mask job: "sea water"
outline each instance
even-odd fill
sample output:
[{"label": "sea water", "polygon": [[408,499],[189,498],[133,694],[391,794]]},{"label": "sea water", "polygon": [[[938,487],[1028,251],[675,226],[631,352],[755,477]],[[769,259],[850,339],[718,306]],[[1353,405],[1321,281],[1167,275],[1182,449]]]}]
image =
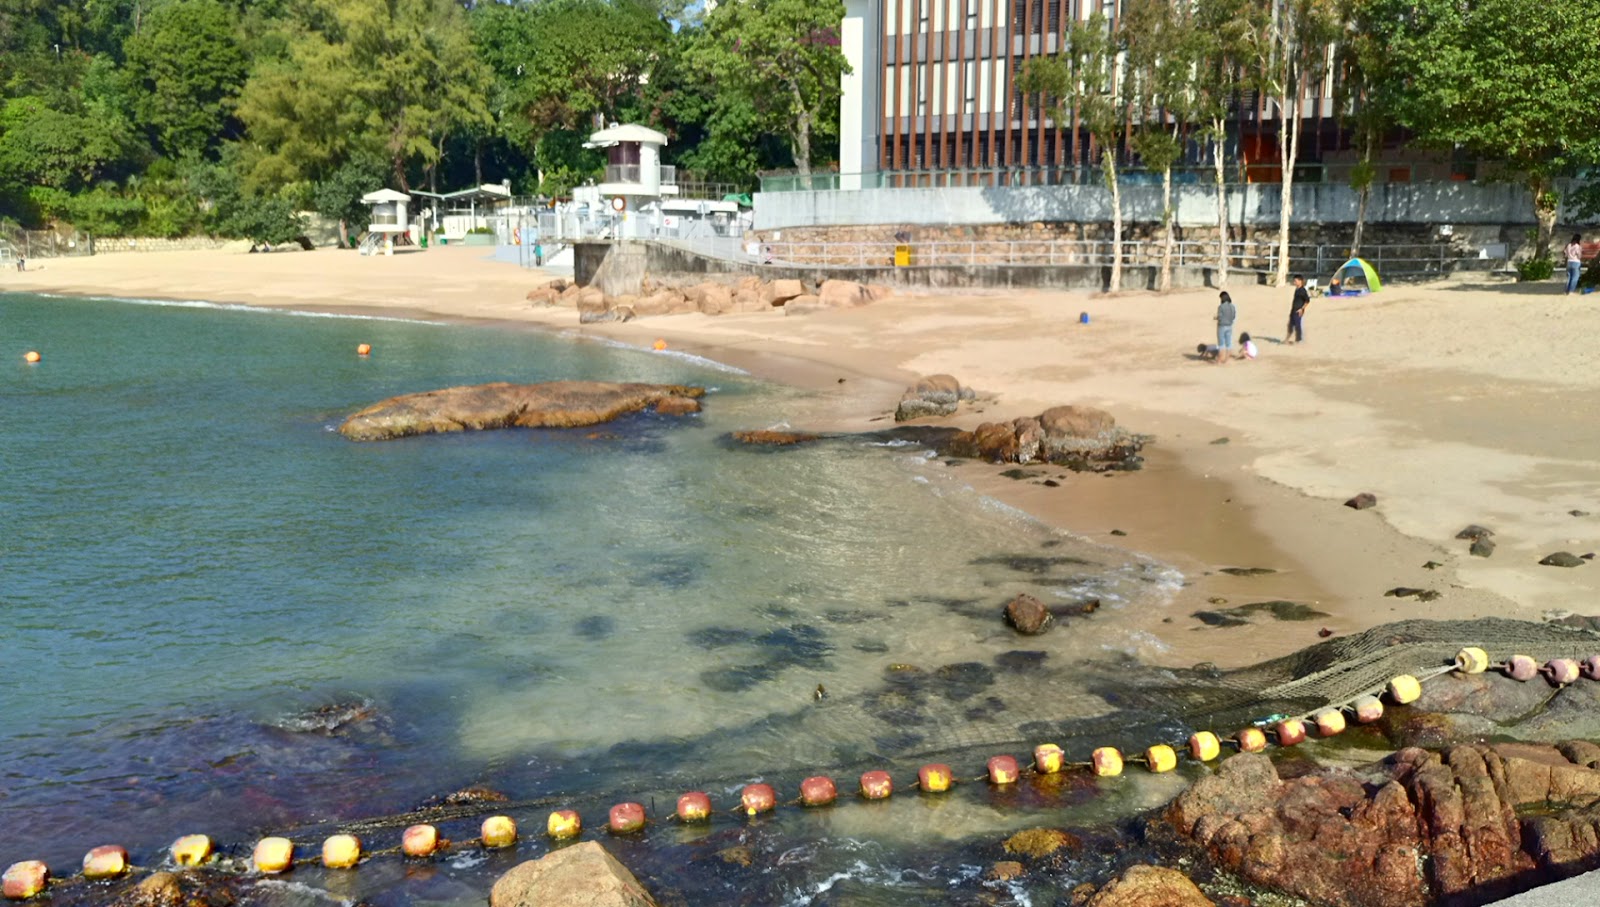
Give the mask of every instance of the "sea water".
[{"label": "sea water", "polygon": [[[1062,535],[966,489],[959,471],[916,447],[859,439],[768,451],[728,443],[729,430],[780,425],[805,396],[701,360],[518,330],[196,305],[2,294],[0,310],[0,864],[38,857],[68,871],[90,846],[122,842],[147,866],[175,836],[199,831],[239,846],[260,835],[401,812],[475,785],[519,799],[569,799],[601,825],[606,803],[649,795],[658,813],[671,811],[670,791],[703,787],[728,806],[742,783],[761,777],[790,786],[805,774],[883,767],[914,776],[918,758],[1023,738],[1028,728],[1107,713],[1116,662],[1141,644],[1116,626],[1119,609],[1163,606],[1176,575],[1159,565]],[[700,898],[724,884],[761,902],[831,903],[841,890],[909,904],[976,878],[970,865],[905,866],[904,848],[1018,823],[992,802],[967,802],[937,816],[899,805],[828,820],[790,819],[779,841],[797,854],[760,895],[724,873],[686,869],[675,890]],[[708,387],[704,413],[682,419],[643,414],[589,429],[498,431],[353,444],[334,430],[346,414],[391,395],[480,382],[562,379],[687,383]],[[1000,623],[1000,605],[1023,590],[1051,601],[1101,600],[1095,618],[1025,641]],[[375,868],[360,894],[392,902],[482,899],[475,882],[427,892]],[[466,860],[459,868],[469,879],[505,868]]]}]

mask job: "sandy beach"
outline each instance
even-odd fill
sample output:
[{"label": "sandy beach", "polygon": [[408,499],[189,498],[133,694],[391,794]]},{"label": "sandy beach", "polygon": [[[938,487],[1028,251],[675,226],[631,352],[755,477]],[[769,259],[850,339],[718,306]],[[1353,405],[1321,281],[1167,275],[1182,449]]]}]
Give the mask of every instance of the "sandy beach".
[{"label": "sandy beach", "polygon": [[[1552,551],[1586,554],[1600,546],[1600,356],[1600,296],[1565,297],[1556,281],[1529,286],[1474,276],[1421,285],[1391,285],[1375,296],[1315,299],[1306,319],[1306,343],[1281,345],[1290,291],[1234,281],[1238,326],[1260,342],[1260,360],[1218,366],[1197,360],[1195,344],[1214,339],[1215,290],[1109,296],[1064,292],[900,293],[878,304],[793,318],[774,312],[660,317],[613,325],[579,326],[572,308],[530,308],[523,294],[553,276],[485,259],[483,249],[456,247],[375,259],[339,251],[253,255],[230,251],[129,254],[36,261],[27,273],[0,272],[0,290],[179,299],[525,326],[646,346],[654,341],[816,391],[768,424],[837,430],[884,428],[904,387],[919,375],[949,372],[980,395],[948,422],[962,427],[1034,414],[1063,402],[1101,406],[1131,430],[1154,435],[1144,471],[1107,477],[1046,470],[1028,480],[1004,478],[1002,468],[972,463],[953,468],[975,488],[1069,531],[1156,557],[1181,569],[1188,579],[1168,623],[1151,614],[1147,631],[1161,643],[1142,656],[1172,665],[1252,663],[1315,643],[1322,628],[1341,635],[1400,618],[1505,616],[1528,619],[1593,610],[1600,565],[1566,569],[1538,565]],[[1309,621],[1210,627],[1191,613],[1273,599],[1305,603],[1326,614]],[[1455,533],[1473,522],[1495,531],[1492,557],[1472,557]],[[1383,595],[1397,585],[1438,591],[1431,603]],[[1359,512],[1341,504],[1359,491],[1377,495],[1377,507]],[[1271,575],[1242,578],[1217,571],[1227,567],[1270,567]],[[21,357],[28,340],[6,335],[0,355]]]}]

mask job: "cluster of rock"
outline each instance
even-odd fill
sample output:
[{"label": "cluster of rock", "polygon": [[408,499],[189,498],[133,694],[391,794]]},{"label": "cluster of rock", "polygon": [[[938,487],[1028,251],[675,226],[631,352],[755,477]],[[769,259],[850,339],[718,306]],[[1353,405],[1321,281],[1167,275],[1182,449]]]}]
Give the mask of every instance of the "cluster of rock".
[{"label": "cluster of rock", "polygon": [[975,458],[997,463],[1020,463],[1049,462],[1084,471],[1130,470],[1139,468],[1142,462],[1139,452],[1149,438],[1119,429],[1110,413],[1092,407],[1068,405],[1050,408],[1036,417],[1024,417],[1008,422],[985,422],[972,431],[958,433],[945,442],[941,452],[949,456]]},{"label": "cluster of rock", "polygon": [[528,292],[527,301],[536,306],[570,306],[577,310],[581,324],[632,320],[644,317],[696,313],[709,315],[780,310],[785,315],[807,314],[825,309],[857,307],[887,298],[893,291],[885,286],[867,286],[852,281],[831,279],[812,286],[798,279],[766,280],[752,275],[729,282],[710,280],[684,287],[661,286],[645,279],[640,293],[610,296],[595,286],[580,286],[560,277]]},{"label": "cluster of rock", "polygon": [[386,440],[416,435],[518,427],[575,428],[608,422],[626,414],[650,409],[665,415],[684,415],[699,412],[704,388],[687,386],[581,381],[560,381],[535,384],[494,383],[450,388],[389,398],[354,413],[339,426],[340,434],[355,441]]},{"label": "cluster of rock", "polygon": [[1558,747],[1517,744],[1453,746],[1440,753],[1408,747],[1363,773],[1331,768],[1285,781],[1264,754],[1239,754],[1181,794],[1168,809],[1166,818],[1178,832],[1201,845],[1214,863],[1247,881],[1322,904],[1350,907],[1422,907],[1436,903],[1480,903],[1600,865],[1600,747],[1575,741]]},{"label": "cluster of rock", "polygon": [[920,378],[915,385],[907,389],[896,409],[895,418],[897,422],[932,416],[947,416],[955,413],[960,402],[975,400],[975,393],[971,388],[963,387],[955,377],[947,374],[939,374]]}]

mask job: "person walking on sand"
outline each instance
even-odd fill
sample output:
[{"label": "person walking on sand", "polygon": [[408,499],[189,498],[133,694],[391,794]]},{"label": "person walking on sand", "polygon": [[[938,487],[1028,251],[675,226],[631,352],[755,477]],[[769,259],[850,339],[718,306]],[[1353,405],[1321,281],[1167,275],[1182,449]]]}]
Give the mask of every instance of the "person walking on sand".
[{"label": "person walking on sand", "polygon": [[1305,279],[1303,275],[1297,274],[1293,276],[1293,283],[1295,287],[1291,310],[1285,336],[1284,343],[1290,345],[1303,340],[1303,328],[1302,321],[1305,310],[1310,305],[1310,295],[1305,286]]},{"label": "person walking on sand", "polygon": [[1575,233],[1564,251],[1566,261],[1567,277],[1566,294],[1570,296],[1577,292],[1582,269],[1583,248],[1580,234]]},{"label": "person walking on sand", "polygon": [[1237,313],[1236,308],[1229,293],[1222,291],[1219,297],[1219,305],[1215,319],[1217,323],[1217,344],[1218,348],[1216,361],[1220,364],[1224,364],[1228,361],[1233,343],[1233,328]]}]

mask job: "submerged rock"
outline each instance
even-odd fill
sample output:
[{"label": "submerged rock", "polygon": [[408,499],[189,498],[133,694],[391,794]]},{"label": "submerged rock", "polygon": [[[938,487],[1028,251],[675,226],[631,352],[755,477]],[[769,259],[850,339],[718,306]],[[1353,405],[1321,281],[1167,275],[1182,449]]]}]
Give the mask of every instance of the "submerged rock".
[{"label": "submerged rock", "polygon": [[1461,540],[1476,540],[1493,536],[1494,532],[1482,526],[1475,524],[1471,524],[1464,528],[1456,534],[1455,538]]},{"label": "submerged rock", "polygon": [[1214,902],[1207,898],[1193,881],[1177,870],[1149,865],[1134,865],[1108,883],[1088,900],[1086,907],[1214,907]]},{"label": "submerged rock", "polygon": [[1474,540],[1469,549],[1469,553],[1473,556],[1482,557],[1486,558],[1491,556],[1497,544],[1487,537],[1481,537]]},{"label": "submerged rock", "polygon": [[587,841],[554,851],[537,860],[525,862],[513,868],[494,883],[489,900],[491,907],[655,907],[655,901],[628,869],[619,862],[597,842]]},{"label": "submerged rock", "polygon": [[1569,552],[1561,551],[1546,556],[1538,563],[1542,565],[1569,568],[1581,566],[1585,563],[1584,559]]},{"label": "submerged rock", "polygon": [[519,427],[580,427],[608,422],[626,414],[654,408],[666,413],[679,414],[699,411],[703,388],[687,386],[579,381],[560,381],[535,384],[494,383],[450,388],[389,398],[349,416],[338,429],[348,439],[359,441],[387,440],[415,435]]},{"label": "submerged rock", "polygon": [[732,440],[743,445],[773,447],[790,446],[812,442],[819,440],[821,435],[811,433],[769,429],[733,431],[729,436]]},{"label": "submerged rock", "polygon": [[1031,595],[1024,593],[1018,595],[1004,606],[1004,615],[1006,623],[1023,635],[1037,635],[1046,631],[1052,622],[1052,615],[1049,609],[1043,602]]}]

